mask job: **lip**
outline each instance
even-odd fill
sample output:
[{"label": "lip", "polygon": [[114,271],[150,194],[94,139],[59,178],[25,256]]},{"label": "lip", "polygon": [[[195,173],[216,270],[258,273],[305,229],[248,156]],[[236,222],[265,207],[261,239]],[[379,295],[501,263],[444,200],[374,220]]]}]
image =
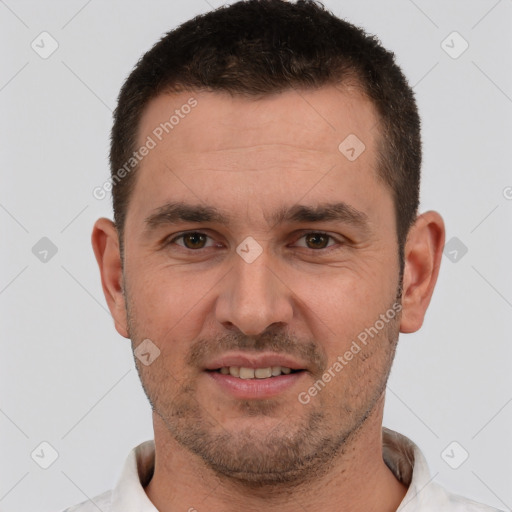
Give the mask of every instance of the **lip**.
[{"label": "lip", "polygon": [[206,376],[210,378],[225,392],[237,399],[266,399],[274,397],[281,394],[295,386],[300,380],[304,378],[307,372],[303,371],[263,379],[243,379],[229,375],[224,375],[218,372],[212,371],[206,371]]},{"label": "lip", "polygon": [[306,365],[302,362],[284,354],[268,352],[266,353],[251,354],[247,353],[228,353],[210,362],[206,365],[205,370],[218,370],[219,368],[232,366],[252,368],[265,368],[275,366],[287,367],[293,370],[307,370]]}]

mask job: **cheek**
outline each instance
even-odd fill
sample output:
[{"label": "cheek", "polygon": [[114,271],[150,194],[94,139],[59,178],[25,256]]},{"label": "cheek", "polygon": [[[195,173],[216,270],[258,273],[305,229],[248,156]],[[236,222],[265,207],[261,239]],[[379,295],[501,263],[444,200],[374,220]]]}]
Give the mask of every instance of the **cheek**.
[{"label": "cheek", "polygon": [[[349,337],[343,344],[339,339],[335,349],[333,344],[330,350],[328,368],[315,384],[319,391],[312,388],[305,391],[315,393],[317,406],[325,410],[332,410],[334,415],[340,420],[345,421],[348,416],[356,421],[365,415],[381,395],[384,390],[393,360],[394,350],[398,327],[397,323],[390,320],[384,328],[377,331],[362,331],[365,337]],[[322,380],[325,384],[318,382]]]},{"label": "cheek", "polygon": [[211,299],[217,279],[204,273],[200,275],[189,272],[185,275],[175,269],[169,268],[144,269],[139,267],[130,281],[129,292],[131,320],[137,337],[141,339],[149,338],[158,346],[164,356],[168,354],[174,367],[181,354],[185,354],[192,340],[196,339],[202,329],[208,308],[211,308]]},{"label": "cheek", "polygon": [[136,307],[137,312],[140,317],[149,319],[160,324],[165,317],[167,323],[171,324],[182,316],[187,309],[188,304],[193,301],[200,292],[195,285],[193,278],[188,280],[181,278],[179,272],[171,268],[152,267],[147,264],[133,265],[133,270],[130,274],[130,286],[131,298]]},{"label": "cheek", "polygon": [[368,265],[357,267],[351,267],[332,269],[322,275],[308,276],[302,275],[296,277],[294,284],[290,283],[290,287],[303,306],[303,314],[310,319],[312,325],[317,325],[322,331],[317,339],[331,339],[333,344],[357,335],[362,330],[371,325],[388,309],[390,301],[394,298],[397,276],[392,272],[388,271],[384,272],[382,268],[375,268]]}]

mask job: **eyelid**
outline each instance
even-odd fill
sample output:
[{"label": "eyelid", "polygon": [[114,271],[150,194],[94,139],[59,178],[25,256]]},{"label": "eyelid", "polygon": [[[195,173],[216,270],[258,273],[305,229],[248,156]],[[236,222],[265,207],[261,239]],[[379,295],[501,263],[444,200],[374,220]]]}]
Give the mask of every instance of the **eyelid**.
[{"label": "eyelid", "polygon": [[[303,249],[317,253],[326,252],[337,248],[336,246],[340,244],[344,244],[348,241],[342,236],[337,237],[321,230],[314,230],[310,229],[308,230],[302,230],[299,232],[299,236],[294,236],[294,243],[310,234],[317,234],[325,236],[336,243],[333,245],[318,249],[313,249],[306,247],[300,247]],[[212,240],[215,240],[207,232],[200,230],[190,230],[174,234],[164,239],[162,243],[163,247],[173,244],[179,239],[183,239],[183,237],[189,234],[196,234],[203,235]],[[212,247],[212,245],[198,249],[189,249],[183,245],[175,244],[189,252],[198,252]]]}]

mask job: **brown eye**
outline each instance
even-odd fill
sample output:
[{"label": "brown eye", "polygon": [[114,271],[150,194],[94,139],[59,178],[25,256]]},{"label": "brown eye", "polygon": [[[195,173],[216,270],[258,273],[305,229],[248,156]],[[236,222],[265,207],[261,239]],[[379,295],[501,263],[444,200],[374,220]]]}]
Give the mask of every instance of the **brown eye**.
[{"label": "brown eye", "polygon": [[339,250],[344,247],[345,243],[344,237],[336,238],[336,237],[325,232],[318,232],[315,231],[311,232],[306,232],[295,241],[294,246],[310,252],[310,254],[315,253],[319,256],[323,256],[333,251]]},{"label": "brown eye", "polygon": [[203,248],[206,242],[207,236],[201,233],[191,232],[193,233],[188,233],[181,236],[185,247],[191,249],[199,249]]},{"label": "brown eye", "polygon": [[176,246],[183,248],[179,250],[187,250],[190,252],[199,252],[203,250],[211,249],[215,247],[222,248],[222,244],[217,243],[212,237],[205,233],[193,231],[183,232],[180,234],[173,237],[169,237],[163,241],[163,245],[172,249]]},{"label": "brown eye", "polygon": [[306,244],[313,249],[322,249],[327,247],[328,242],[331,237],[322,233],[310,233],[305,236]]}]

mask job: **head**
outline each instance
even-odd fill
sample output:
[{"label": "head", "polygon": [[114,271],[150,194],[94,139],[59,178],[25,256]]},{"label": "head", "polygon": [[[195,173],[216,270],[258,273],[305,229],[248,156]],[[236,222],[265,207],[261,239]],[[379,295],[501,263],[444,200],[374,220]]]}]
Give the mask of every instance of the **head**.
[{"label": "head", "polygon": [[[342,89],[352,89],[369,99],[376,110],[376,126],[372,127],[378,135],[376,143],[376,166],[378,178],[389,188],[394,203],[397,241],[400,256],[409,229],[416,218],[419,200],[421,154],[420,121],[413,93],[400,69],[395,63],[393,54],[382,47],[377,39],[345,21],[335,17],[316,3],[300,0],[295,4],[278,0],[259,0],[238,3],[192,19],[164,36],[139,62],[124,84],[119,96],[112,133],[110,157],[114,216],[122,247],[124,227],[131,195],[137,179],[138,160],[130,162],[140,145],[140,120],[149,102],[157,96],[175,91],[215,91],[254,100],[291,90],[311,90],[330,85]],[[119,169],[131,170],[119,179]],[[168,129],[173,130],[176,116]],[[168,135],[164,128],[160,135]]]},{"label": "head", "polygon": [[[115,113],[110,154],[114,220],[99,219],[93,233],[93,244],[102,275],[103,288],[119,334],[131,339],[133,348],[149,346],[158,356],[147,365],[135,358],[142,382],[160,428],[214,471],[247,482],[299,481],[318,472],[359,433],[381,421],[384,392],[400,331],[413,332],[420,327],[437,278],[444,233],[442,220],[434,211],[418,216],[421,153],[420,122],[412,90],[390,53],[374,38],[311,1],[254,0],[234,4],[195,18],[167,34],[140,60],[122,87]],[[246,388],[236,390],[218,370],[242,359],[248,363],[291,367],[298,370],[283,378],[282,390],[258,394]]]}]

